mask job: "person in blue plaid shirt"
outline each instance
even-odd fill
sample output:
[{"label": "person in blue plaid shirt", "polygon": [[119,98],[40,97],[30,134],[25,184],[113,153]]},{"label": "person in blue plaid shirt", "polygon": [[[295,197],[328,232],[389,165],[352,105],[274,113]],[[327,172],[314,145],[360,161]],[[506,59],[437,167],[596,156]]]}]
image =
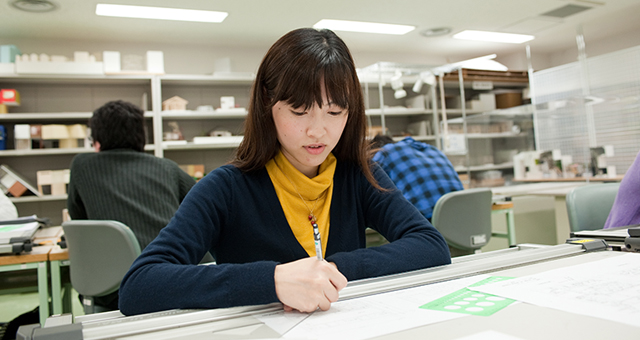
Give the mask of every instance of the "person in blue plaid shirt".
[{"label": "person in blue plaid shirt", "polygon": [[453,166],[446,156],[435,147],[428,144],[416,141],[412,138],[408,137],[396,143],[389,136],[378,135],[372,140],[374,148],[380,148],[373,157],[373,161],[378,163],[408,200],[431,222],[433,208],[440,197],[449,192],[462,190],[463,186]]}]

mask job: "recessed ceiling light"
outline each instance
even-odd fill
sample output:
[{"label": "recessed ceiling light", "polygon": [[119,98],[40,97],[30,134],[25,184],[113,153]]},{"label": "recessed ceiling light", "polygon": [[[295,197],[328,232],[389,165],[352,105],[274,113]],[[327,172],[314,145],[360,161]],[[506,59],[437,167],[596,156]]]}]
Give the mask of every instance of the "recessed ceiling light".
[{"label": "recessed ceiling light", "polygon": [[55,4],[47,0],[17,0],[10,2],[13,7],[23,11],[29,12],[40,13],[53,11],[59,7]]},{"label": "recessed ceiling light", "polygon": [[390,24],[366,22],[350,21],[340,20],[322,19],[312,27],[319,29],[324,28],[339,31],[344,31],[368,33],[403,35],[415,29],[415,26]]},{"label": "recessed ceiling light", "polygon": [[170,8],[154,7],[106,4],[97,4],[96,9],[96,15],[132,18],[154,19],[169,20],[186,21],[203,22],[220,23],[227,17],[228,13],[215,11],[197,10]]},{"label": "recessed ceiling light", "polygon": [[442,36],[450,33],[453,30],[449,27],[439,27],[437,28],[433,28],[424,30],[420,32],[421,35],[427,37],[433,37]]},{"label": "recessed ceiling light", "polygon": [[467,40],[510,43],[519,44],[528,41],[533,40],[535,37],[531,35],[516,34],[508,33],[492,32],[484,31],[466,30],[461,32],[454,35],[453,38]]}]

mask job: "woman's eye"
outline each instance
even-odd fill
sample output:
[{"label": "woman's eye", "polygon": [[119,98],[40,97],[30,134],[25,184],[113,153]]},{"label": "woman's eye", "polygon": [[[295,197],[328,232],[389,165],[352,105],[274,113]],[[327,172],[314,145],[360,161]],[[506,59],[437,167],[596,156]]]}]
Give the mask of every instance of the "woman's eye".
[{"label": "woman's eye", "polygon": [[297,111],[291,110],[291,112],[295,115],[300,116],[305,114],[305,112],[303,111]]},{"label": "woman's eye", "polygon": [[336,116],[340,115],[344,112],[342,111],[329,111],[328,113],[331,115]]}]

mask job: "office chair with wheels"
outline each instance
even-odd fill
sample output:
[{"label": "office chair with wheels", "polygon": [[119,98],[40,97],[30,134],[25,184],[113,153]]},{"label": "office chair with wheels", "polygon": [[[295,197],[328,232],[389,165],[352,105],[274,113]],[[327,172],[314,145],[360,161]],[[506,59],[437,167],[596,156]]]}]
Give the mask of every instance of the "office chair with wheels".
[{"label": "office chair with wheels", "polygon": [[75,220],[62,223],[69,253],[71,284],[76,291],[83,296],[83,304],[85,315],[103,311],[92,302],[94,297],[107,295],[118,290],[122,279],[141,251],[137,238],[129,228],[121,222],[106,220]]},{"label": "office chair with wheels", "polygon": [[591,184],[574,188],[566,195],[566,204],[570,227],[572,232],[583,230],[593,230],[602,229],[606,221],[611,210],[620,185],[620,183],[606,183],[602,184]]},{"label": "office chair with wheels", "polygon": [[487,188],[477,188],[451,192],[444,195],[438,200],[433,210],[432,223],[440,232],[444,237],[450,248],[452,256],[465,255],[480,252],[480,248],[488,243],[491,237],[491,216],[492,194],[491,190]]}]

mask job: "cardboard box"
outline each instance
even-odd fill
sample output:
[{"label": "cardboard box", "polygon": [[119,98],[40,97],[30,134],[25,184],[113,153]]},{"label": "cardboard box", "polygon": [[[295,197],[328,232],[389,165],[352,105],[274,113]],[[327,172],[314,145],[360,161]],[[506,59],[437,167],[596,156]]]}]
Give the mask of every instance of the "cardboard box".
[{"label": "cardboard box", "polygon": [[495,95],[496,101],[496,107],[499,109],[508,108],[522,105],[522,92],[509,92],[507,93],[501,93]]}]

